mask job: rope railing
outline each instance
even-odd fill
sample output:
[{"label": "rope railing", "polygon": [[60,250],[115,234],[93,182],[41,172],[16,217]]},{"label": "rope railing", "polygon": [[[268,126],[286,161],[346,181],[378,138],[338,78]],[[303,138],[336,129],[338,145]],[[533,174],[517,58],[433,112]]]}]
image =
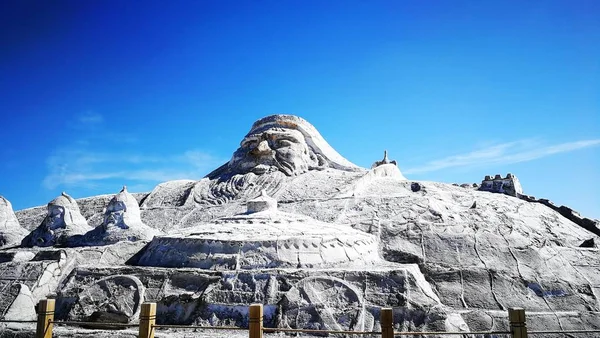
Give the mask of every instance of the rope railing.
[{"label": "rope railing", "polygon": [[[381,335],[382,331],[362,331],[328,330],[306,329],[296,329],[274,328],[263,328],[263,332],[279,332],[302,333],[316,333],[339,334],[373,335]],[[465,331],[455,332],[433,331],[421,331],[417,332],[411,331],[402,332],[398,331],[393,331],[394,336],[405,335],[475,335],[497,335],[499,334],[508,335],[512,333],[509,331]]]},{"label": "rope railing", "polygon": [[307,329],[298,329],[276,328],[263,328],[263,332],[280,332],[303,333],[317,333],[340,334],[345,334],[368,335],[373,335],[377,334],[380,335],[382,331],[361,331],[339,330],[329,330]]},{"label": "rope railing", "polygon": [[531,331],[527,332],[531,335],[546,334],[570,334],[589,333],[600,333],[600,330],[566,330],[562,331],[550,330],[544,330],[540,331]]},{"label": "rope railing", "polygon": [[462,332],[464,331],[458,332],[438,332],[432,331],[430,332],[425,331],[421,332],[394,332],[394,336],[403,335],[415,336],[418,335],[509,335],[512,333],[509,331],[482,331]]},{"label": "rope railing", "polygon": [[229,326],[206,326],[184,325],[170,325],[156,324],[156,303],[142,303],[140,311],[139,324],[111,322],[67,321],[54,320],[54,309],[55,303],[54,299],[46,299],[39,302],[38,309],[38,320],[0,320],[0,323],[37,323],[35,338],[52,338],[53,325],[64,326],[70,325],[103,328],[139,328],[139,338],[154,338],[156,329],[185,329],[243,331],[248,331],[249,338],[263,338],[263,333],[273,333],[277,332],[288,333],[325,334],[358,335],[366,335],[379,336],[383,338],[393,338],[397,336],[477,336],[481,335],[485,336],[504,335],[514,338],[526,338],[530,335],[569,334],[581,334],[600,333],[600,330],[559,330],[527,331],[525,319],[525,310],[520,308],[510,308],[508,312],[510,331],[472,331],[448,332],[430,331],[412,332],[394,331],[393,310],[389,308],[382,308],[380,312],[381,331],[326,330],[310,329],[276,328],[264,327],[263,310],[263,304],[253,304],[248,307],[248,328]]},{"label": "rope railing", "polygon": [[0,320],[0,323],[37,323],[37,321],[35,320]]},{"label": "rope railing", "polygon": [[182,325],[165,325],[159,324],[161,325],[154,325],[150,326],[153,328],[162,329],[179,329],[177,328],[186,329],[196,329],[217,330],[247,330],[249,329],[240,327],[220,326],[204,326]]},{"label": "rope railing", "polygon": [[75,325],[86,326],[84,325],[91,326],[100,326],[125,327],[137,327],[140,325],[139,324],[112,322],[98,322],[76,321],[57,321],[51,320],[49,322],[55,325]]}]

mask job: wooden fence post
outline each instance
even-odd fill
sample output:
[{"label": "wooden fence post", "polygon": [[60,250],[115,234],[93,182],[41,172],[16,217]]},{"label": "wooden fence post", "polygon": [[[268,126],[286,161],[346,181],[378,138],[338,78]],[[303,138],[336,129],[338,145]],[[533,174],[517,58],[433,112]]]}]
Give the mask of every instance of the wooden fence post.
[{"label": "wooden fence post", "polygon": [[381,330],[381,337],[384,338],[394,338],[393,317],[393,309],[391,308],[381,308],[380,316]]},{"label": "wooden fence post", "polygon": [[509,314],[510,329],[513,338],[528,338],[528,334],[527,332],[525,310],[522,308],[509,308],[508,312]]},{"label": "wooden fence post", "polygon": [[140,316],[139,331],[139,338],[154,338],[154,328],[156,317],[156,303],[143,303],[141,306]]},{"label": "wooden fence post", "polygon": [[263,338],[263,304],[251,304],[249,308],[249,338]]},{"label": "wooden fence post", "polygon": [[54,320],[55,300],[53,299],[42,299],[38,304],[38,315],[36,333],[36,338],[51,338],[52,336],[53,325],[52,321]]}]

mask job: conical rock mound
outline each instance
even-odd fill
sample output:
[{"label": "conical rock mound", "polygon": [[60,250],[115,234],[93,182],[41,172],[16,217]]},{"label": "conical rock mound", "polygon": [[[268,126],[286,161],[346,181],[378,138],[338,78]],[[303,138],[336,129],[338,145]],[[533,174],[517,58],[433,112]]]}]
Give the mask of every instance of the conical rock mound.
[{"label": "conical rock mound", "polygon": [[39,246],[45,247],[58,245],[59,246],[67,245],[67,243],[72,237],[82,235],[91,230],[91,228],[81,213],[77,203],[71,196],[64,192],[59,196],[47,204],[47,215],[40,225],[26,237],[22,240],[22,246],[28,247]]},{"label": "conical rock mound", "polygon": [[22,240],[28,233],[28,231],[20,226],[19,222],[13,210],[10,202],[4,197],[0,196],[0,248],[8,247],[20,244]]},{"label": "conical rock mound", "polygon": [[148,226],[142,222],[139,205],[134,196],[128,192],[125,186],[123,189],[111,199],[107,206],[103,216],[103,223],[85,235],[81,244],[86,245],[102,245],[113,244],[122,241],[149,241],[156,235],[161,234],[161,232]]}]

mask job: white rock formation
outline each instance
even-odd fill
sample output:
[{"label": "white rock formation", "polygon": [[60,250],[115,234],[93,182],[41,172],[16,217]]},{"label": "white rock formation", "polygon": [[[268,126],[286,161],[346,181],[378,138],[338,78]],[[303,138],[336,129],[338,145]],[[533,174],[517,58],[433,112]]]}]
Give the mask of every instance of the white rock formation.
[{"label": "white rock formation", "polygon": [[234,174],[243,174],[251,172],[258,175],[279,170],[288,176],[299,175],[309,170],[327,167],[344,170],[355,170],[359,168],[344,158],[327,143],[313,126],[305,120],[299,117],[290,115],[271,115],[256,121],[249,132],[240,143],[240,147],[233,155],[232,159],[225,165],[206,176],[211,178]]},{"label": "white rock formation", "polygon": [[19,245],[23,239],[29,232],[25,229],[21,227],[17,218],[13,211],[11,203],[7,199],[0,195],[0,248],[4,248]]},{"label": "white rock formation", "polygon": [[[172,208],[182,206],[188,200],[190,192],[193,187],[197,182],[193,180],[178,180],[174,181],[170,181],[159,184],[152,190],[150,199],[146,198],[141,205],[141,209],[145,209],[157,207],[167,207]],[[169,202],[169,205],[164,204]]]},{"label": "white rock formation", "polygon": [[378,250],[378,238],[360,231],[353,230],[340,225],[325,223],[300,215],[278,212],[276,201],[263,193],[258,198],[248,201],[246,213],[219,219],[212,223],[199,225],[186,229],[181,234],[155,238],[142,253],[141,257],[136,264],[146,266],[173,267],[195,267],[214,270],[227,270],[294,267],[299,268],[357,266],[364,268],[366,264],[381,263]]},{"label": "white rock formation", "polygon": [[193,188],[191,196],[196,204],[222,204],[232,199],[245,197],[252,198],[263,189],[272,195],[276,189],[291,177],[300,175],[307,172],[329,168],[346,171],[361,171],[364,170],[344,158],[329,145],[312,125],[303,119],[292,115],[271,115],[255,122],[251,129],[241,142],[239,147],[234,153],[230,161],[207,175],[206,179],[202,180]]},{"label": "white rock formation", "polygon": [[[37,319],[37,315],[35,309],[36,303],[32,294],[27,285],[21,283],[12,285],[12,291],[17,294],[2,318],[3,320],[12,321],[33,321]],[[17,323],[0,323],[0,325],[4,324],[8,327],[17,329],[22,328],[27,324]]]},{"label": "white rock formation", "polygon": [[99,322],[107,322],[130,323],[139,322],[140,305],[144,302],[144,296],[145,288],[137,277],[129,276],[116,275],[114,276],[109,276],[84,287],[78,294],[74,305],[70,310],[68,318],[76,320],[84,317],[86,321]]},{"label": "white rock formation", "polygon": [[43,247],[59,245],[64,246],[75,237],[82,235],[91,230],[91,228],[81,213],[77,203],[70,195],[63,193],[59,196],[47,204],[47,214],[41,225],[23,239],[22,246],[29,247],[38,246]]},{"label": "white rock formation", "polygon": [[[385,158],[370,170],[356,167],[333,151],[306,121],[292,116],[271,116],[257,121],[229,162],[199,181],[176,181],[159,184],[149,195],[128,196],[126,192],[114,198],[104,212],[108,197],[100,196],[79,200],[84,216],[100,225],[96,242],[105,246],[64,248],[71,260],[57,267],[39,249],[13,249],[0,252],[0,290],[9,290],[16,280],[27,284],[35,298],[55,293],[58,300],[56,319],[132,321],[140,300],[157,302],[159,315],[164,324],[247,325],[247,305],[258,302],[264,304],[266,326],[301,328],[326,328],[350,330],[379,330],[379,307],[393,307],[398,328],[415,331],[468,330],[506,330],[507,324],[506,308],[526,307],[529,329],[600,329],[597,315],[600,310],[600,252],[596,247],[597,222],[577,216],[572,210],[531,198],[525,199],[441,183],[405,180],[397,166]],[[136,239],[140,223],[167,233],[148,242],[128,242],[132,230]],[[15,213],[27,230],[39,223],[39,207]],[[128,217],[124,214],[137,209],[137,200],[143,205],[138,216]],[[10,297],[0,298],[0,311],[8,308]]]},{"label": "white rock formation", "polygon": [[148,241],[161,232],[148,226],[141,220],[140,209],[137,201],[133,195],[128,192],[126,187],[124,186],[121,191],[112,198],[108,204],[104,213],[102,224],[86,234],[78,245],[102,245],[113,244],[122,241]]},{"label": "white rock formation", "polygon": [[36,249],[13,249],[5,251],[0,251],[0,288],[2,296],[0,300],[0,319],[15,320],[27,320],[36,319],[34,306],[42,299],[54,295],[59,285],[73,269],[75,261],[67,255],[64,249],[57,250],[51,249],[42,250]]},{"label": "white rock formation", "polygon": [[523,194],[523,190],[519,180],[514,174],[508,173],[504,178],[498,174],[493,177],[489,175],[486,175],[479,188],[479,190],[483,191],[487,191],[497,193],[503,193],[511,196],[518,197]]}]

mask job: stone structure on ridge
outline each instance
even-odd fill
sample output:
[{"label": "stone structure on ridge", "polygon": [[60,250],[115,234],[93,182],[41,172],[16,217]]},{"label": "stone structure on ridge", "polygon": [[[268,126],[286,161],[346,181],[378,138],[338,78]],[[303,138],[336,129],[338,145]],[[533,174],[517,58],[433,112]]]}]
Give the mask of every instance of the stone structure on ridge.
[{"label": "stone structure on ridge", "polygon": [[394,160],[389,161],[387,154],[387,150],[384,150],[384,156],[382,160],[381,161],[377,161],[372,164],[371,169],[375,168],[382,165],[388,164],[392,164],[397,166],[397,162]]},{"label": "stone structure on ridge", "polygon": [[269,211],[274,212],[277,210],[277,201],[273,198],[267,195],[267,194],[263,189],[260,196],[247,202],[247,214]]},{"label": "stone structure on ridge", "polygon": [[493,177],[488,175],[486,175],[478,190],[499,193],[503,193],[511,196],[518,197],[523,194],[523,190],[521,186],[520,182],[516,176],[510,173],[508,173],[504,178],[498,174]]}]

